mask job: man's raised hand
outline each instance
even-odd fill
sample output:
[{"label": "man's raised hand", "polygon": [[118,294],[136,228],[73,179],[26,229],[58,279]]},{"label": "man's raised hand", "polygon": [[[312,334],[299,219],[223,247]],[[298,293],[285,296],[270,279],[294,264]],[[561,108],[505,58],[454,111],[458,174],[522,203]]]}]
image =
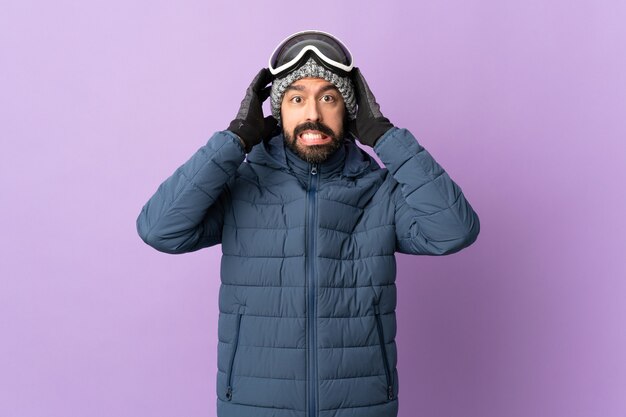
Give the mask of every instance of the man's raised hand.
[{"label": "man's raised hand", "polygon": [[269,97],[271,90],[271,86],[266,86],[274,79],[268,68],[262,68],[255,77],[247,89],[236,116],[227,129],[239,136],[244,144],[246,153],[250,152],[253,146],[272,135],[276,128],[278,123],[273,116],[263,117],[262,103]]},{"label": "man's raised hand", "polygon": [[378,139],[387,131],[394,126],[387,118],[382,115],[379,104],[376,101],[375,97],[369,87],[359,68],[355,67],[350,74],[355,87],[358,107],[356,120],[349,123],[348,130],[364,144],[373,147]]}]

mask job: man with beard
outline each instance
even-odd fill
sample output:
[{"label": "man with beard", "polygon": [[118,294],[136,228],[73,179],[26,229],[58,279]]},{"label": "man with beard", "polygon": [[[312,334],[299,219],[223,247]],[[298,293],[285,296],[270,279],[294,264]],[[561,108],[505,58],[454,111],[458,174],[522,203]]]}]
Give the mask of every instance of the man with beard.
[{"label": "man with beard", "polygon": [[[284,139],[289,148],[302,159],[313,164],[318,164],[323,162],[332,154],[343,145],[343,119],[345,112],[345,103],[340,93],[334,85],[329,82],[319,78],[303,78],[288,86],[282,105],[284,109],[282,119]],[[298,125],[302,120],[306,120]]]},{"label": "man with beard", "polygon": [[[138,233],[145,242],[162,252],[178,254],[222,244],[218,329],[217,409],[219,417],[322,416],[397,417],[399,385],[397,370],[395,252],[426,255],[449,255],[474,243],[480,230],[479,218],[458,186],[407,129],[396,128],[383,114],[360,70],[354,66],[349,50],[336,37],[320,31],[303,31],[286,38],[271,55],[269,67],[261,70],[249,86],[236,117],[225,131],[216,132],[191,158],[164,181],[143,208],[137,220]],[[385,165],[383,169],[354,142],[372,147]],[[272,116],[263,117],[262,103],[271,96]]]}]

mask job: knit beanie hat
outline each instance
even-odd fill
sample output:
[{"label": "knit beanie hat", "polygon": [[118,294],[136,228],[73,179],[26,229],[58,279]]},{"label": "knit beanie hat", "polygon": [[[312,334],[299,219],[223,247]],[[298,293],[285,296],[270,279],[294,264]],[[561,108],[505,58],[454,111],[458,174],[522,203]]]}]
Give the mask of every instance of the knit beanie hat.
[{"label": "knit beanie hat", "polygon": [[290,73],[284,77],[275,79],[272,84],[270,97],[272,114],[277,121],[281,123],[280,113],[282,100],[287,87],[297,80],[308,77],[321,78],[326,80],[336,86],[345,101],[348,118],[352,120],[356,119],[356,99],[353,84],[349,77],[342,77],[315,62],[314,58],[309,58],[308,61],[296,70]]}]

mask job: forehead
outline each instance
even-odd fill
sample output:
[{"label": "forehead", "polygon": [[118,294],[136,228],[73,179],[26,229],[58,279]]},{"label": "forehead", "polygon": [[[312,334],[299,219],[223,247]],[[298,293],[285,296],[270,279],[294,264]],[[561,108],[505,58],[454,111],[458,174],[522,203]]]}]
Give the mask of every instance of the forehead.
[{"label": "forehead", "polygon": [[323,90],[336,89],[335,85],[322,78],[307,77],[298,80],[292,83],[288,88],[290,90],[299,90],[301,91],[306,90],[310,90],[314,91]]}]

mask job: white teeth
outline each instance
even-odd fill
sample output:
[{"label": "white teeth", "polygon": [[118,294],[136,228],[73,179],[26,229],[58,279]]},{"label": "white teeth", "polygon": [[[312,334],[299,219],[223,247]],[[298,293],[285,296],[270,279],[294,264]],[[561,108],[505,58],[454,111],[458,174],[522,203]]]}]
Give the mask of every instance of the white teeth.
[{"label": "white teeth", "polygon": [[305,133],[301,135],[303,139],[308,140],[317,140],[322,139],[323,135],[319,134],[307,133]]}]

